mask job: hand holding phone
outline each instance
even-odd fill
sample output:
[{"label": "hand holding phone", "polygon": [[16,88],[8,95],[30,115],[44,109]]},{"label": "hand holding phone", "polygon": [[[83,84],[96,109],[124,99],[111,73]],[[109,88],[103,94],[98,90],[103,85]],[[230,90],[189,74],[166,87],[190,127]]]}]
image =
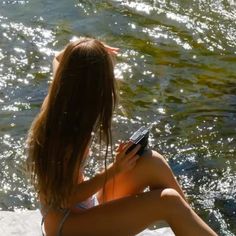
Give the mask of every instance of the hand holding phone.
[{"label": "hand holding phone", "polygon": [[137,154],[141,156],[144,152],[148,144],[149,130],[149,129],[144,126],[141,126],[137,131],[133,133],[129,139],[129,141],[132,141],[133,143],[133,145],[125,152],[128,153],[138,144],[142,145],[141,146],[141,147],[137,153]]}]

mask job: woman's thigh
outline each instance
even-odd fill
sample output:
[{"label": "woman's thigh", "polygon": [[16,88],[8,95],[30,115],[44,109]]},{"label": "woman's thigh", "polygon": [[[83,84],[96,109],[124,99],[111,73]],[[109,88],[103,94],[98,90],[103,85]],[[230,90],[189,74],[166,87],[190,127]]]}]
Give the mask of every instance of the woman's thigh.
[{"label": "woman's thigh", "polygon": [[[172,189],[161,189],[143,193],[128,197],[121,198],[117,200],[111,201],[92,208],[80,213],[71,213],[63,225],[61,236],[76,236],[80,235],[87,236],[129,236],[134,235],[140,232],[151,224],[158,220],[164,220],[168,222],[176,235],[181,236],[191,235],[192,236],[217,236],[196,214],[184,200],[176,190]],[[48,215],[47,228],[51,226],[50,234],[47,229],[48,236],[55,236],[56,234],[57,227],[60,223],[56,215],[53,222],[52,215]],[[50,225],[50,217],[53,224],[54,225]]]},{"label": "woman's thigh", "polygon": [[162,201],[162,195],[164,190],[156,190],[151,192],[143,193],[133,196],[123,198],[105,203],[83,212],[79,214],[71,214],[65,223],[63,227],[63,236],[66,235],[74,236],[72,235],[95,236],[129,236],[134,235],[146,228],[157,220],[167,219],[171,211],[173,212],[173,205],[169,204],[162,204],[167,201]]},{"label": "woman's thigh", "polygon": [[166,160],[158,153],[154,151],[149,150],[142,156],[138,160],[135,167],[131,170],[127,172],[117,175],[106,184],[104,189],[99,192],[98,196],[99,202],[104,202],[112,200],[142,192],[147,186],[151,189],[172,188],[176,190],[184,198],[185,198],[182,190],[175,178],[173,173],[170,168]]}]

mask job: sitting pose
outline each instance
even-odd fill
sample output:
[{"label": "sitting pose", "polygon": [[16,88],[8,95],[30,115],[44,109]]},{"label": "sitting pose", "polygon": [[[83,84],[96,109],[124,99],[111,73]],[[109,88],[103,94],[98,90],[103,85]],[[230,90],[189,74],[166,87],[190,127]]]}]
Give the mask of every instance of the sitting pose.
[{"label": "sitting pose", "polygon": [[[40,200],[45,234],[51,236],[129,236],[137,234],[158,220],[165,220],[177,236],[203,236],[218,235],[190,208],[182,190],[165,159],[158,153],[154,151],[146,151],[141,157],[137,153],[141,145],[137,145],[130,152],[126,152],[133,143],[131,141],[120,144],[116,152],[113,164],[107,166],[104,170],[88,180],[83,179],[84,166],[88,155],[92,137],[94,133],[98,135],[106,150],[104,157],[106,159],[111,148],[111,124],[113,111],[117,100],[116,82],[114,77],[112,56],[118,52],[116,48],[110,47],[95,39],[83,38],[68,44],[63,51],[55,57],[54,62],[53,81],[39,113],[33,122],[27,138],[28,153],[27,162]],[[149,191],[142,192],[149,186]]]}]

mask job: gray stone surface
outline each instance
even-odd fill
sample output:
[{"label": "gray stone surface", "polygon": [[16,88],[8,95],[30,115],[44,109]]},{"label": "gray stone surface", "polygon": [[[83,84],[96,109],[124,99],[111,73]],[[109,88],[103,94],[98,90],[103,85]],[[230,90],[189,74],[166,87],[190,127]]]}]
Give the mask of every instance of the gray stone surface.
[{"label": "gray stone surface", "polygon": [[[0,235],[3,236],[36,236],[42,236],[40,227],[41,217],[39,210],[34,210],[36,211],[24,211],[16,212],[4,211],[0,211]],[[152,230],[148,230],[148,229],[138,234],[137,236],[175,236],[169,227],[165,227],[160,229]]]}]

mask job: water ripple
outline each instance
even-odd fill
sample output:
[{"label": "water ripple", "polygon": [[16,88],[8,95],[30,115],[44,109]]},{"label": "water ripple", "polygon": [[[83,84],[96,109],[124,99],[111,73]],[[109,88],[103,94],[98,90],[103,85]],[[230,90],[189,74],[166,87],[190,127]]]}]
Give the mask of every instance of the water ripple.
[{"label": "water ripple", "polygon": [[[50,67],[54,51],[62,48],[73,36],[86,35],[97,37],[120,48],[114,75],[119,79],[120,93],[120,103],[113,120],[114,143],[126,140],[134,130],[143,125],[151,126],[150,137],[150,147],[164,154],[189,197],[192,205],[204,219],[221,235],[233,236],[236,231],[235,225],[236,153],[236,74],[235,69],[236,55],[236,10],[235,1],[204,1],[163,1],[159,0],[151,1],[118,0],[106,1],[91,0],[73,1],[60,1],[56,5],[53,0],[43,1],[25,1],[8,0],[0,3],[0,29],[2,38],[0,52],[0,135],[1,158],[0,171],[1,187],[0,194],[0,208],[4,210],[18,208],[34,208],[36,203],[33,192],[24,177],[24,140],[31,121],[38,111],[46,92],[52,75]],[[95,173],[90,169],[100,169],[99,164],[92,159],[86,172],[89,177]],[[95,150],[93,155],[100,158]]]}]

